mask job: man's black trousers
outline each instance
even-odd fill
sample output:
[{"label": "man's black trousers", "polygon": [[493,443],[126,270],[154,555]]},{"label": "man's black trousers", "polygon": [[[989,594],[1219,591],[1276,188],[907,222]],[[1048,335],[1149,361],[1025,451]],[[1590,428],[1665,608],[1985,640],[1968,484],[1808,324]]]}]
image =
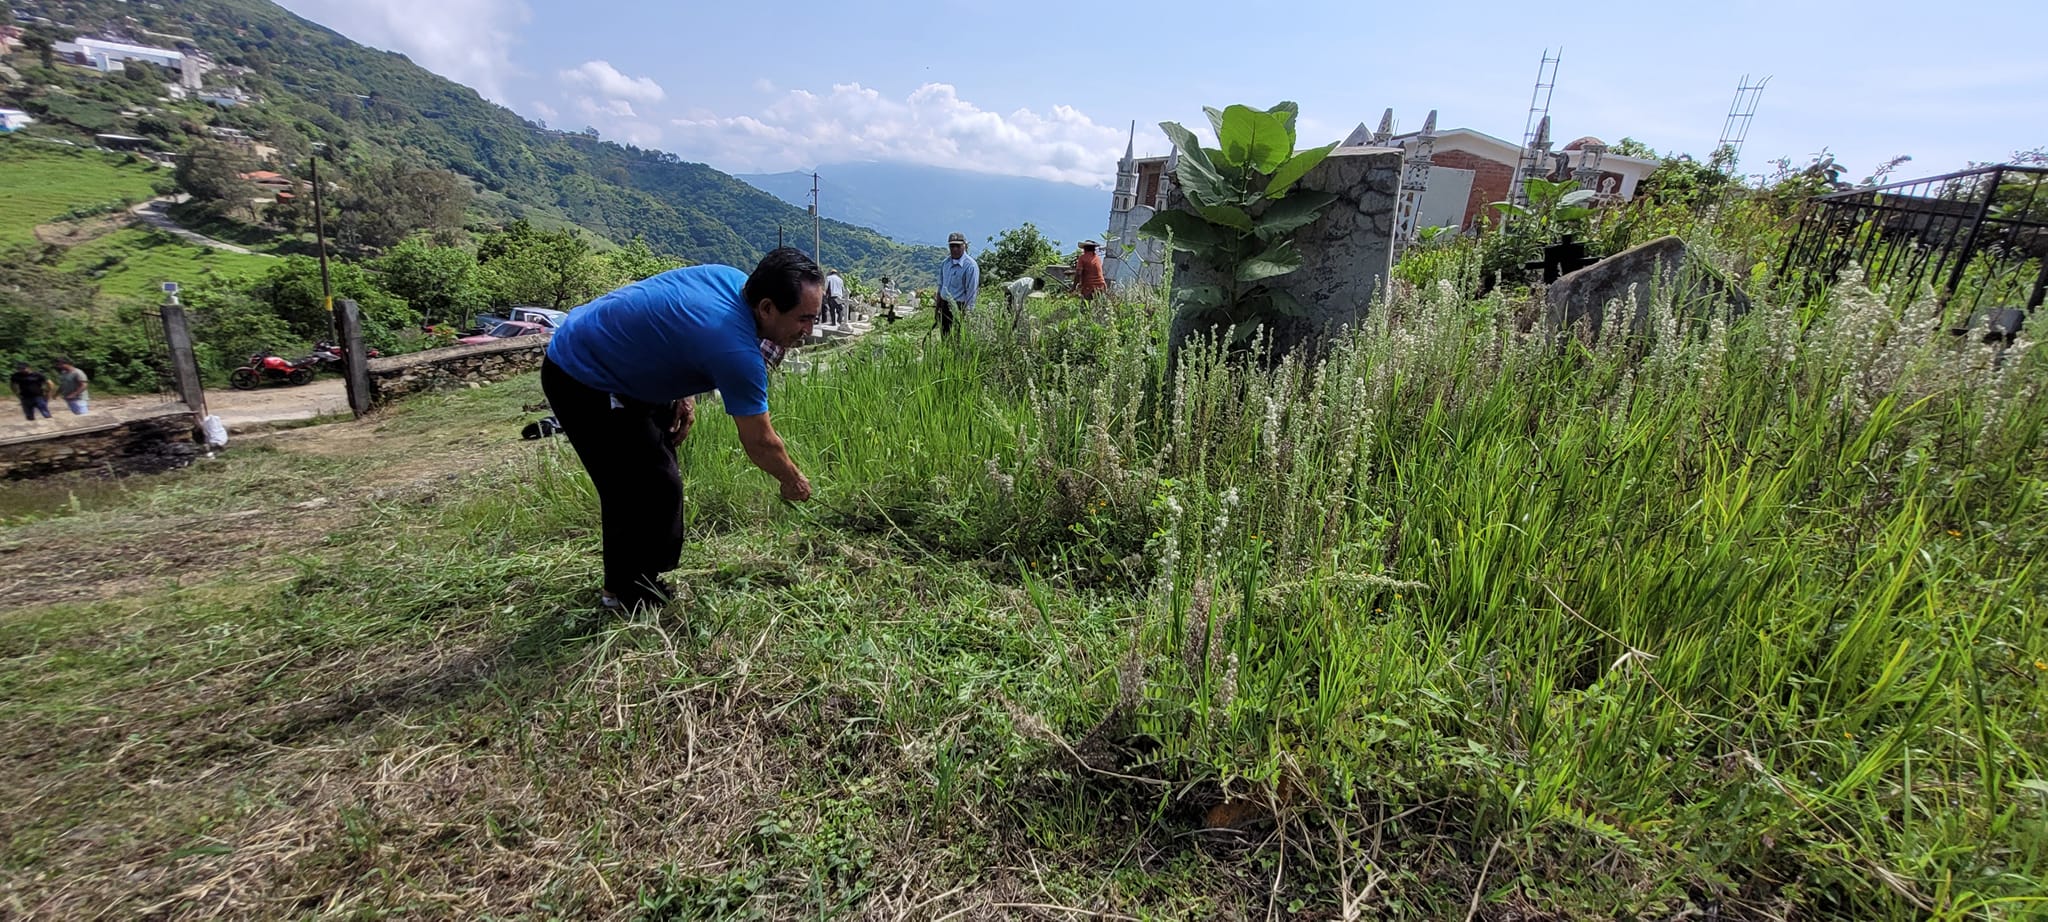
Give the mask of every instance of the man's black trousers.
[{"label": "man's black trousers", "polygon": [[674,409],[666,404],[650,404],[619,396],[622,407],[612,407],[612,395],[581,383],[550,360],[544,360],[541,377],[543,390],[556,417],[589,474],[601,505],[604,588],[629,605],[654,600],[659,575],[678,566],[682,544],[682,487],[675,452],[668,440]]}]

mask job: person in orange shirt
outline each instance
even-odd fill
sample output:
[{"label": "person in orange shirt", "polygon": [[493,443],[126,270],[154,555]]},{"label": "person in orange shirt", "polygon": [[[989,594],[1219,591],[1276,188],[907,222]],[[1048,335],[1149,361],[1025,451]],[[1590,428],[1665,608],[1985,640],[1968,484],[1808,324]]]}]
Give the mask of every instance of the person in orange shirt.
[{"label": "person in orange shirt", "polygon": [[1078,294],[1084,299],[1092,299],[1107,289],[1101,258],[1098,253],[1099,244],[1093,240],[1085,240],[1080,243],[1081,251],[1076,260],[1075,273],[1075,283]]}]

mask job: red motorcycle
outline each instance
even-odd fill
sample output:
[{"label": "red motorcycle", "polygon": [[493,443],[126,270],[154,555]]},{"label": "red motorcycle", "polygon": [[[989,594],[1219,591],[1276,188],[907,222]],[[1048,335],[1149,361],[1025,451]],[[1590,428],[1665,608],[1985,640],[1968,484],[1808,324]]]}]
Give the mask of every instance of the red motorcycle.
[{"label": "red motorcycle", "polygon": [[315,371],[311,364],[297,363],[266,353],[251,356],[248,364],[231,372],[228,382],[236,389],[248,390],[266,384],[304,385],[313,379]]}]

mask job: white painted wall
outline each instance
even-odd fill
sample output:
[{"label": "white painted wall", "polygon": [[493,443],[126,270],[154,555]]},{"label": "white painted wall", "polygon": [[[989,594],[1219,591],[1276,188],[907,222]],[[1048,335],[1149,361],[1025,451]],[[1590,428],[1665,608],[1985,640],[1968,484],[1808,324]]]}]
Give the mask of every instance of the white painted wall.
[{"label": "white painted wall", "polygon": [[1420,202],[1417,214],[1417,228],[1443,226],[1462,227],[1466,218],[1465,213],[1475,173],[1469,170],[1431,165],[1427,187]]}]

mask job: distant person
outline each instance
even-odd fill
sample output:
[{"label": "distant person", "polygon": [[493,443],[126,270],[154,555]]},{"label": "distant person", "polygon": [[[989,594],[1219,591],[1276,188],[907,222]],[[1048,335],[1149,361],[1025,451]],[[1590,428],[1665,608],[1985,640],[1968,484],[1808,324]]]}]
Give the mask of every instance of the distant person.
[{"label": "distant person", "polygon": [[949,256],[941,265],[934,303],[941,336],[951,335],[957,311],[962,322],[974,307],[980,283],[978,266],[973,258],[966,254],[966,239],[963,233],[955,232],[949,235],[948,248]]},{"label": "distant person", "polygon": [[1013,325],[1021,322],[1031,294],[1044,289],[1046,283],[1042,277],[1021,277],[1008,283],[1004,287]]},{"label": "distant person", "polygon": [[1075,281],[1077,292],[1082,299],[1092,299],[1107,289],[1102,263],[1098,250],[1099,244],[1093,240],[1083,240],[1080,245],[1081,252],[1077,255],[1075,267]]},{"label": "distant person", "polygon": [[890,277],[882,277],[878,296],[884,311],[882,318],[892,325],[898,318],[896,311],[896,303],[901,294],[892,286]]},{"label": "distant person", "polygon": [[48,395],[49,381],[45,376],[35,370],[27,363],[19,363],[16,370],[10,377],[10,386],[18,395],[25,420],[33,422],[39,412],[44,419],[52,418],[48,407]]},{"label": "distant person", "polygon": [[828,325],[842,325],[846,322],[845,283],[835,268],[828,272],[825,279],[825,297],[822,322]]},{"label": "distant person", "polygon": [[68,361],[60,359],[56,364],[59,371],[58,388],[59,396],[63,398],[74,415],[87,415],[89,408],[88,390],[89,380],[87,374]]},{"label": "distant person", "polygon": [[622,287],[571,312],[548,344],[541,372],[542,387],[562,428],[589,474],[600,503],[604,578],[601,600],[609,609],[662,605],[673,593],[661,574],[678,566],[682,545],[682,485],[674,449],[687,436],[695,418],[695,396],[717,388],[749,460],[779,481],[784,502],[809,500],[812,486],[792,461],[769,419],[767,344],[785,350],[799,345],[818,322],[827,278],[810,258],[794,248],[778,248],[765,256],[750,275],[733,267],[710,265],[674,269]]}]

